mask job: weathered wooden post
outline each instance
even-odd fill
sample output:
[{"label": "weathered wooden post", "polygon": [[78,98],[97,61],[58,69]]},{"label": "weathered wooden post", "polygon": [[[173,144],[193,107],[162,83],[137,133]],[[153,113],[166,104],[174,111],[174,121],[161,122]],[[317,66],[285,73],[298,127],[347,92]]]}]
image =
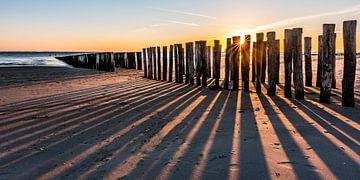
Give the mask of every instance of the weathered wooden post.
[{"label": "weathered wooden post", "polygon": [[202,65],[200,54],[201,53],[199,48],[200,46],[200,45],[199,41],[196,41],[195,44],[195,57],[196,73],[196,85],[199,86],[201,85],[201,78],[202,70],[202,66],[201,63]]},{"label": "weathered wooden post", "polygon": [[251,39],[251,35],[245,35],[245,40],[242,46],[241,51],[241,68],[242,76],[243,88],[244,92],[248,92],[249,90],[249,82],[250,60],[250,51]]},{"label": "weathered wooden post", "polygon": [[276,84],[279,84],[280,82],[280,77],[279,72],[280,74],[280,40],[276,40],[275,42],[275,46],[276,62],[276,72],[275,74]]},{"label": "weathered wooden post", "polygon": [[201,68],[202,80],[201,78],[202,83],[202,87],[207,87],[207,76],[208,78],[207,70],[207,66],[206,68],[207,62],[207,50],[206,41],[199,41],[199,48],[198,46],[199,52],[199,59],[201,62]]},{"label": "weathered wooden post", "polygon": [[261,83],[262,69],[263,51],[264,46],[263,48],[264,43],[263,42],[264,34],[262,33],[257,33],[256,36],[257,41],[256,42],[256,60],[256,83],[255,85],[256,91],[258,94],[262,93],[261,90]]},{"label": "weathered wooden post", "polygon": [[256,42],[253,42],[252,51],[252,82],[255,82],[256,80],[256,51],[257,45],[256,47]]},{"label": "weathered wooden post", "polygon": [[206,55],[207,61],[206,59],[207,65],[206,63],[207,73],[207,77],[210,78],[211,78],[211,46],[207,46],[206,49]]},{"label": "weathered wooden post", "polygon": [[266,77],[266,69],[267,63],[266,65],[267,59],[267,41],[264,41],[263,44],[262,62],[261,71],[262,69],[261,79],[261,83],[265,83]]},{"label": "weathered wooden post", "polygon": [[189,50],[190,52],[189,46],[189,42],[185,43],[185,62],[186,60],[185,69],[186,69],[185,74],[185,83],[188,84],[189,84],[190,78],[189,66],[190,64],[190,59]]},{"label": "weathered wooden post", "polygon": [[235,91],[238,91],[239,87],[239,72],[240,54],[240,36],[236,36],[232,37],[233,44],[232,45],[232,51],[231,55],[232,65],[232,72],[231,70],[233,81],[233,88],[231,88]]},{"label": "weathered wooden post", "polygon": [[167,67],[168,69],[167,65],[168,67],[167,63],[168,65],[167,60],[168,62],[167,57],[167,46],[163,46],[163,57],[162,55],[163,59],[162,74],[163,79],[161,80],[166,81],[167,81]]},{"label": "weathered wooden post", "polygon": [[178,46],[176,43],[174,46],[174,52],[175,68],[175,82],[178,83],[179,83],[179,61],[178,50]]},{"label": "weathered wooden post", "polygon": [[268,84],[267,95],[272,96],[274,96],[276,93],[276,48],[275,44],[276,44],[275,36],[276,36],[275,32],[269,32],[268,31],[267,36],[268,56]]},{"label": "weathered wooden post", "polygon": [[323,27],[323,53],[322,78],[320,94],[320,98],[319,102],[322,103],[330,103],[331,94],[332,80],[332,60],[333,56],[332,53],[335,46],[333,39],[335,35],[334,33],[335,29],[335,24],[324,24]]},{"label": "weathered wooden post", "polygon": [[304,98],[304,93],[303,74],[303,65],[302,61],[303,57],[302,52],[302,28],[294,28],[293,31],[293,39],[294,55],[293,59],[294,73],[293,79],[294,83],[295,95],[295,99],[299,100],[303,100]]},{"label": "weathered wooden post", "polygon": [[224,85],[224,89],[229,89],[229,85],[230,77],[229,79],[230,73],[230,66],[231,50],[231,46],[232,46],[231,42],[231,38],[227,38],[226,46],[225,63],[225,70]]},{"label": "weathered wooden post", "polygon": [[292,98],[291,88],[292,74],[293,48],[293,41],[292,30],[290,29],[285,29],[284,51],[284,63],[285,75],[285,79],[284,94],[286,98]]},{"label": "weathered wooden post", "polygon": [[322,75],[323,59],[323,36],[321,35],[319,35],[318,40],[318,57],[317,70],[317,74],[316,87],[321,87]]},{"label": "weathered wooden post", "polygon": [[184,47],[183,49],[182,44],[178,44],[178,48],[179,60],[179,83],[183,83],[184,81],[183,77],[184,73]]},{"label": "weathered wooden post", "polygon": [[156,47],[152,47],[153,62],[153,66],[152,64],[153,70],[153,79],[156,80],[157,80],[157,58],[156,51]]},{"label": "weathered wooden post", "polygon": [[304,39],[305,53],[304,51],[305,59],[305,85],[309,87],[312,87],[312,52],[311,54],[312,48],[312,38],[310,37],[305,37]]},{"label": "weathered wooden post", "polygon": [[219,89],[220,87],[220,75],[221,57],[221,48],[220,41],[218,40],[214,40],[214,44],[213,55],[213,76],[215,79],[215,89]]},{"label": "weathered wooden post", "polygon": [[193,48],[194,44],[193,42],[188,42],[187,45],[186,54],[187,52],[186,58],[187,56],[187,63],[189,75],[189,83],[190,85],[194,85],[194,46]]},{"label": "weathered wooden post", "polygon": [[148,79],[152,79],[153,75],[152,70],[152,53],[151,48],[147,48],[148,60]]},{"label": "weathered wooden post", "polygon": [[173,66],[174,50],[174,46],[172,45],[170,45],[169,58],[169,82],[170,82],[174,81],[172,80],[173,76]]},{"label": "weathered wooden post", "polygon": [[142,53],[141,52],[137,52],[136,54],[137,64],[137,70],[142,70]]},{"label": "weathered wooden post", "polygon": [[159,47],[157,47],[157,71],[158,69],[157,74],[157,80],[161,81],[161,48]]},{"label": "weathered wooden post", "polygon": [[332,39],[332,43],[334,46],[334,48],[332,48],[331,56],[332,68],[332,88],[336,88],[336,34],[335,31]]},{"label": "weathered wooden post", "polygon": [[143,48],[143,62],[144,74],[144,78],[147,78],[147,72],[148,74],[147,69],[147,59],[146,52],[146,48]]},{"label": "weathered wooden post", "polygon": [[356,69],[356,30],[357,22],[356,20],[352,20],[350,21],[345,21],[343,24],[343,28],[344,50],[344,69],[342,85],[342,105],[344,106],[353,107],[355,106],[354,95],[354,88]]}]

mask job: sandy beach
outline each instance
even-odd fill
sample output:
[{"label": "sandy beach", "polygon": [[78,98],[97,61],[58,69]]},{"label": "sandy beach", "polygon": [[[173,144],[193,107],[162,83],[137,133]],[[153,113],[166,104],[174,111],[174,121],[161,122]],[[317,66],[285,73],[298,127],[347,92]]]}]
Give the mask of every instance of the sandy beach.
[{"label": "sandy beach", "polygon": [[[62,67],[29,67],[25,68],[0,68],[0,179],[182,179],[344,179],[360,179],[360,132],[360,93],[356,91],[356,108],[341,107],[341,89],[333,89],[332,104],[318,104],[319,88],[306,88],[305,101],[284,99],[281,83],[277,88],[278,96],[272,97],[256,94],[253,87],[250,93],[230,91],[212,91],[206,88],[142,79],[142,72],[134,70],[122,70],[116,73],[109,73],[83,69]],[[262,93],[266,94],[265,86]]]}]

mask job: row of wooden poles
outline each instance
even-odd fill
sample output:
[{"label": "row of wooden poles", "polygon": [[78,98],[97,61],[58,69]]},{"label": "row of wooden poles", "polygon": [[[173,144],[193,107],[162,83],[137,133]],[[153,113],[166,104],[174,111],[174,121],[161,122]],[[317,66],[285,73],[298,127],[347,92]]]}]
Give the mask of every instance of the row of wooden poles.
[{"label": "row of wooden poles", "polygon": [[113,72],[118,68],[135,69],[142,70],[142,53],[140,52],[119,52],[115,53],[111,52],[107,52],[103,53],[93,53],[77,55],[72,56],[56,57],[58,59],[66,63],[75,67],[84,68],[95,69],[97,70]]},{"label": "row of wooden poles", "polygon": [[[182,44],[170,45],[169,54],[167,46],[162,47],[162,53],[160,47],[151,47],[143,49],[143,57],[144,77],[150,79],[167,81],[172,82],[173,74],[173,70],[175,70],[175,83],[184,83],[184,76],[186,84],[208,87],[208,78],[214,79],[214,85],[209,86],[212,89],[220,89],[221,46],[219,40],[215,40],[212,55],[212,69],[211,66],[211,46],[207,46],[207,41],[187,42],[184,49]],[[241,68],[241,75],[243,91],[249,92],[250,70],[250,58],[252,53],[252,83],[254,82],[257,93],[262,93],[261,88],[261,84],[265,84],[266,70],[266,65],[268,78],[267,89],[267,95],[272,96],[276,95],[276,86],[279,82],[280,56],[280,40],[277,40],[275,32],[268,32],[266,35],[268,41],[264,41],[264,33],[256,33],[256,41],[252,45],[252,52],[250,52],[251,40],[251,35],[245,35],[244,43],[240,46],[240,36],[235,36],[231,38],[227,38],[225,60],[225,76],[222,88],[235,90],[239,90],[239,68]],[[294,85],[295,95],[295,99],[304,100],[303,59],[303,37],[303,28],[285,29],[284,48],[284,59],[285,79],[284,92],[286,98],[292,98],[292,80]],[[320,88],[320,97],[319,102],[324,103],[330,103],[331,93],[332,88],[336,88],[336,80],[335,76],[336,68],[336,41],[335,24],[323,24],[323,34],[318,37],[318,61],[316,86]],[[354,92],[356,63],[356,32],[357,20],[352,20],[343,22],[344,56],[344,69],[342,85],[342,105],[353,107],[355,104]],[[304,44],[305,70],[305,86],[312,86],[312,37],[304,37]]]}]

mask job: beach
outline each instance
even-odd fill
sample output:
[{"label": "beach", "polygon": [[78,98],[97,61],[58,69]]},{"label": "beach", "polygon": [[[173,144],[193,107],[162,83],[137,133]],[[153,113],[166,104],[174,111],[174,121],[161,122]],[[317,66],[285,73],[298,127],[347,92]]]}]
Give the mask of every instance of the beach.
[{"label": "beach", "polygon": [[318,104],[319,88],[305,87],[305,101],[284,98],[282,83],[277,88],[277,96],[268,97],[264,86],[262,94],[256,94],[252,84],[250,93],[223,90],[215,91],[200,87],[143,79],[141,71],[122,69],[115,73],[65,67],[3,67],[0,71],[0,179],[119,179],[278,179],[336,179],[360,179],[359,139],[360,103],[360,92],[355,91],[356,108],[341,107],[341,89],[334,89],[331,104]]}]

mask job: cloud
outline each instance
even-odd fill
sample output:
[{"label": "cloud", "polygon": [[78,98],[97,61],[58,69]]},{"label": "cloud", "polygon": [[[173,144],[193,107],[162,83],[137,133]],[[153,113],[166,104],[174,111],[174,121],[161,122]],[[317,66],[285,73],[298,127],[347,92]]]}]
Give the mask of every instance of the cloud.
[{"label": "cloud", "polygon": [[169,9],[157,8],[153,7],[149,7],[147,8],[152,9],[165,12],[180,14],[184,15],[193,16],[204,18],[211,19],[216,19],[216,17],[206,15],[195,13],[184,11],[175,10]]},{"label": "cloud", "polygon": [[179,24],[183,25],[197,27],[201,25],[194,23],[183,22],[171,20],[167,20],[166,22],[177,24]]},{"label": "cloud", "polygon": [[350,8],[344,9],[337,11],[330,12],[313,15],[306,16],[294,18],[291,18],[280,21],[273,23],[256,27],[257,28],[252,29],[253,32],[269,29],[277,27],[284,26],[296,23],[297,22],[305,21],[307,20],[319,18],[330,16],[338,15],[347,14],[351,13],[358,14],[360,10],[360,4]]}]

